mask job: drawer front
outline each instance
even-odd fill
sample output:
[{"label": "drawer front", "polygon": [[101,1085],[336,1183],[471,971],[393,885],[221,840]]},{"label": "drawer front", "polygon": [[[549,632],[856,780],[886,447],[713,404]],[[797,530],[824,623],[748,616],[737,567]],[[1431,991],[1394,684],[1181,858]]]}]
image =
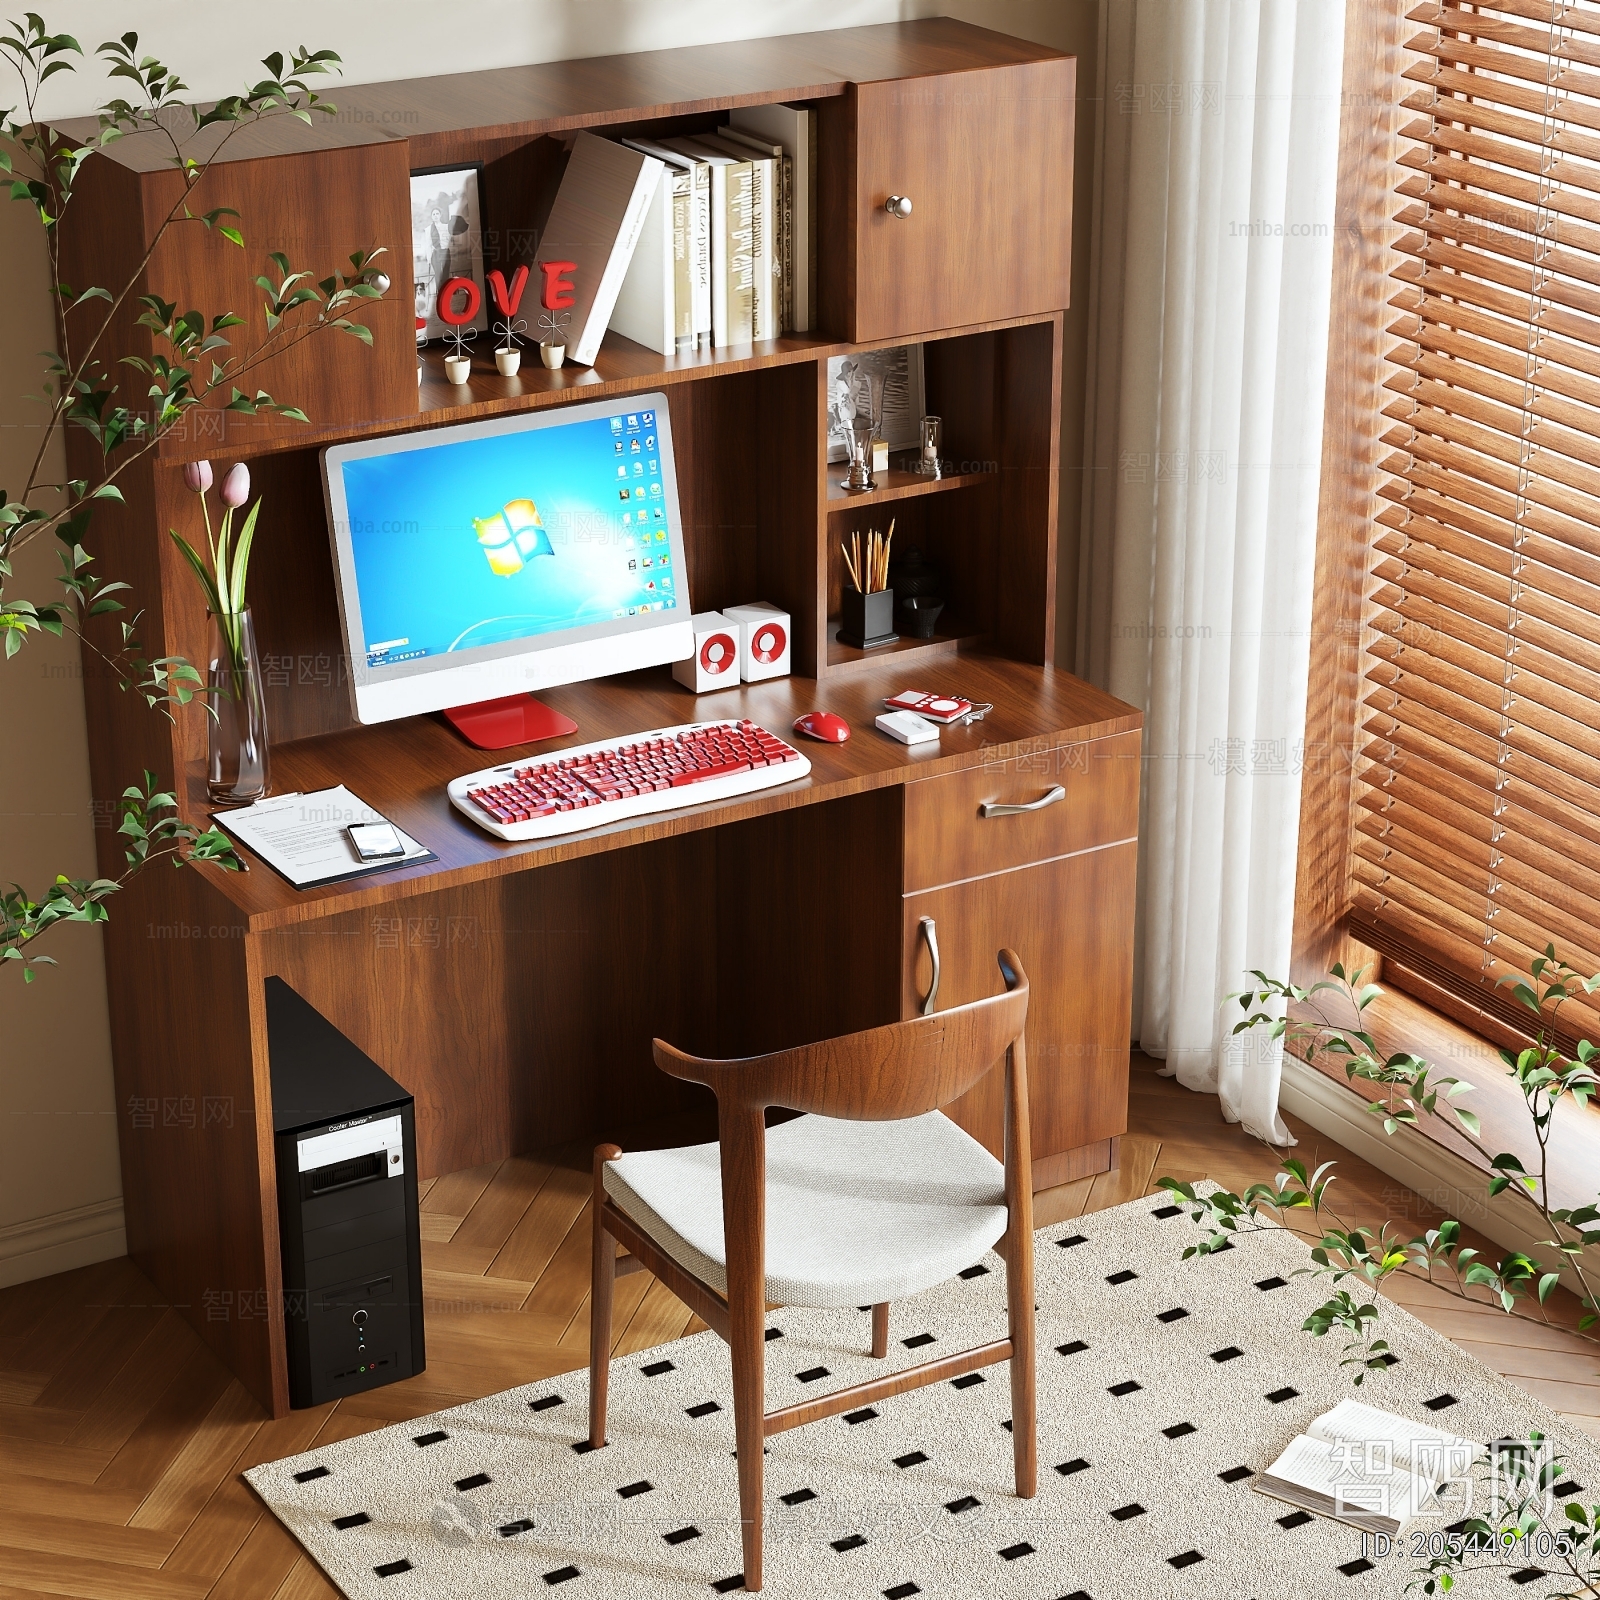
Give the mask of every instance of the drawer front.
[{"label": "drawer front", "polygon": [[[964,881],[1137,836],[1140,780],[1140,734],[1136,731],[1099,740],[1067,742],[966,771],[906,784],[904,864],[906,893]],[[1023,811],[985,814],[984,806],[1037,806]]]},{"label": "drawer front", "polygon": [[[863,341],[1062,309],[1069,305],[1075,61],[1067,58],[948,74],[855,85],[856,157],[853,339]],[[891,195],[910,198],[912,212],[902,220],[885,210]]]}]

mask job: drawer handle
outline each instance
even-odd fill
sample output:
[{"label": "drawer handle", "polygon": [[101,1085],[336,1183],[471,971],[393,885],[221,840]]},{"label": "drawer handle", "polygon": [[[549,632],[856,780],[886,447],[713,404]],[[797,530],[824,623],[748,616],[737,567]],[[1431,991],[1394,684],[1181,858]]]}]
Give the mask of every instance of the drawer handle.
[{"label": "drawer handle", "polygon": [[937,938],[935,918],[922,917],[919,924],[919,931],[929,949],[932,965],[932,974],[929,988],[922,1005],[922,1015],[933,1014],[941,976],[940,955]]},{"label": "drawer handle", "polygon": [[1014,803],[983,802],[980,806],[980,815],[985,818],[1020,814],[1039,811],[1065,798],[1066,792],[1063,786],[1057,785],[1036,801],[1024,804]]},{"label": "drawer handle", "polygon": [[892,195],[886,200],[884,208],[888,215],[900,220],[906,220],[911,216],[913,209],[913,204],[910,196]]}]

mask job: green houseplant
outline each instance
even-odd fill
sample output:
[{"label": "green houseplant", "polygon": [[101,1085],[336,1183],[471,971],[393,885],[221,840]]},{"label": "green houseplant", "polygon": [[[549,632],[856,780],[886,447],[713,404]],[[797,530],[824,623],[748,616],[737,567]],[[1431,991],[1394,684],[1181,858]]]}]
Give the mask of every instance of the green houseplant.
[{"label": "green houseplant", "polygon": [[[0,58],[17,81],[19,102],[0,116],[0,174],[13,200],[30,208],[42,231],[58,308],[58,347],[43,356],[43,417],[30,466],[0,488],[0,640],[8,663],[39,635],[69,636],[159,715],[199,699],[216,718],[230,702],[183,657],[146,658],[127,585],[98,573],[89,544],[90,522],[101,503],[121,501],[118,479],[198,407],[213,403],[243,414],[271,413],[305,422],[303,411],[248,383],[258,368],[304,340],[338,332],[371,344],[371,331],[356,317],[388,287],[376,264],[381,247],[353,251],[348,269],[317,280],[275,252],[259,278],[266,333],[237,348],[232,341],[247,319],[232,308],[182,309],[142,280],[162,240],[173,228],[204,227],[237,248],[246,248],[238,217],[229,207],[205,207],[206,178],[240,128],[278,116],[309,123],[336,110],[307,80],[339,70],[334,52],[305,50],[266,56],[260,80],[207,106],[191,103],[181,77],[142,49],[134,32],[103,43],[94,52],[113,80],[132,87],[101,106],[95,132],[81,141],[67,138],[37,117],[41,88],[84,58],[83,46],[30,11],[0,32]],[[60,873],[40,892],[15,884],[0,893],[0,961],[20,967],[26,980],[51,959],[36,943],[61,921],[103,922],[111,896],[156,858],[238,865],[225,835],[183,821],[171,788],[148,771],[123,791],[120,824],[126,867],[117,878],[79,878]],[[116,140],[137,133],[162,141],[184,181],[180,196],[155,226],[145,255],[127,282],[73,286],[61,281],[59,228],[84,168]],[[16,593],[15,559],[27,546],[54,540],[60,563],[56,590],[46,598]],[[96,466],[88,476],[51,481],[52,447],[71,429],[93,441]],[[112,348],[113,317],[123,306],[138,307],[137,323],[151,333],[154,353],[136,356]],[[119,637],[107,643],[86,623],[113,616]],[[199,136],[207,154],[192,153]]]},{"label": "green houseplant", "polygon": [[[1405,1051],[1383,1056],[1363,1017],[1382,990],[1336,964],[1327,978],[1306,989],[1254,970],[1252,987],[1233,997],[1244,1013],[1233,1034],[1264,1030],[1311,1063],[1321,1055],[1340,1065],[1351,1084],[1374,1086],[1368,1109],[1387,1135],[1437,1119],[1464,1137],[1483,1161],[1487,1197],[1513,1196],[1548,1256],[1512,1249],[1495,1256],[1465,1242],[1461,1222],[1450,1217],[1419,1234],[1389,1220],[1374,1228],[1345,1221],[1330,1196],[1335,1162],[1310,1170],[1295,1157],[1281,1157],[1275,1174],[1236,1193],[1163,1177],[1157,1185],[1186,1207],[1205,1235],[1182,1252],[1185,1259],[1210,1254],[1255,1233],[1283,1226],[1308,1241],[1312,1265],[1303,1271],[1327,1279],[1333,1293],[1302,1325],[1316,1338],[1338,1333],[1346,1339],[1341,1359],[1358,1385],[1388,1365],[1378,1290],[1395,1273],[1419,1277],[1468,1302],[1491,1305],[1514,1317],[1548,1321],[1549,1299],[1566,1276],[1581,1301],[1575,1332],[1600,1346],[1600,1198],[1574,1207],[1556,1205],[1549,1192],[1549,1151],[1557,1105],[1565,1099],[1586,1107],[1599,1090],[1600,1047],[1582,1039],[1568,1056],[1558,1045],[1557,1017],[1567,1002],[1600,989],[1600,975],[1582,977],[1547,947],[1526,978],[1501,979],[1530,1015],[1528,1047],[1499,1053],[1525,1102],[1536,1158],[1532,1163],[1484,1143],[1478,1117],[1456,1102],[1473,1087]],[[1427,1594],[1450,1593],[1461,1571],[1501,1561],[1538,1535],[1563,1587],[1548,1594],[1600,1598],[1600,1505],[1559,1504],[1551,1491],[1566,1469],[1536,1433],[1523,1451],[1497,1455],[1488,1515],[1474,1517],[1430,1559],[1412,1586]],[[1334,1019],[1321,997],[1331,998],[1346,1020]]]}]

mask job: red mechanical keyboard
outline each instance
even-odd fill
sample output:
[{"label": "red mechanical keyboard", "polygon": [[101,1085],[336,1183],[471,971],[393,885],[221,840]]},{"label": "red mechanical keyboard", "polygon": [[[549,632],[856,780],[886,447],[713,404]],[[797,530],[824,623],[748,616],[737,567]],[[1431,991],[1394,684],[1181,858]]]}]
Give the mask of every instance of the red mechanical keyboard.
[{"label": "red mechanical keyboard", "polygon": [[466,775],[451,782],[447,791],[453,804],[482,828],[508,841],[546,837],[593,828],[615,820],[707,802],[794,781],[810,772],[810,762],[792,745],[749,720],[693,724],[569,749],[539,760],[514,763]]}]

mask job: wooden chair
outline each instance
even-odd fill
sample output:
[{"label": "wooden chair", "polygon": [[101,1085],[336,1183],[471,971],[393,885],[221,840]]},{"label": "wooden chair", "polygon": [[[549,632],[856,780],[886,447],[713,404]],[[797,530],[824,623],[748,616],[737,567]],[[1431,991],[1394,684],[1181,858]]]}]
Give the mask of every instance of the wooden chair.
[{"label": "wooden chair", "polygon": [[[1009,1358],[1016,1493],[1027,1499],[1036,1493],[1034,1311],[1030,1143],[1024,1038],[1029,984],[1014,953],[999,952],[1006,993],[960,1007],[824,1042],[742,1060],[702,1060],[655,1040],[655,1061],[666,1073],[709,1086],[717,1095],[720,1139],[709,1145],[625,1155],[615,1144],[597,1147],[594,1166],[590,1445],[604,1446],[615,1274],[644,1268],[654,1273],[731,1346],[745,1589],[762,1587],[763,1438]],[[887,1355],[889,1302],[942,1282],[979,1259],[1004,1233],[1007,1265],[1008,1337],[769,1413],[764,1412],[765,1319],[768,1303],[835,1308],[872,1304],[872,1356]],[[1006,1072],[1005,1165],[940,1113],[1003,1058]],[[769,1106],[808,1113],[768,1129],[763,1114]]]}]

